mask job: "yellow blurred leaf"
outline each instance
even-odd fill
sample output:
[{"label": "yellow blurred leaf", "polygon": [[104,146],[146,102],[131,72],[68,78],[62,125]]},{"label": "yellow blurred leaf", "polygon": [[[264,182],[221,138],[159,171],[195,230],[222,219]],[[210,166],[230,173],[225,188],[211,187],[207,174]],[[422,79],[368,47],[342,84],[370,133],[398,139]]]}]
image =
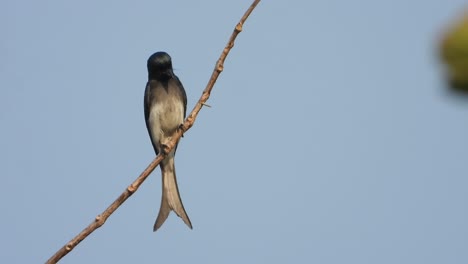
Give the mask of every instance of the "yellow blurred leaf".
[{"label": "yellow blurred leaf", "polygon": [[465,12],[464,17],[453,25],[446,33],[441,45],[441,56],[448,68],[449,79],[451,84],[454,88],[461,89],[468,91],[468,12]]}]

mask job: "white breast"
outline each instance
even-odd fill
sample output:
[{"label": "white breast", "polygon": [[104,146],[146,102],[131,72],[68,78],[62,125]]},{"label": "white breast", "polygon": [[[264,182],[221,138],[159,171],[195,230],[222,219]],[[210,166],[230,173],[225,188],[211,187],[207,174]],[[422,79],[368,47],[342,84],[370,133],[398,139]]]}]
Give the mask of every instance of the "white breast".
[{"label": "white breast", "polygon": [[170,100],[166,100],[153,105],[149,114],[149,124],[153,140],[156,145],[163,143],[168,139],[183,122],[184,120],[184,107],[180,102],[172,99],[167,98]]}]

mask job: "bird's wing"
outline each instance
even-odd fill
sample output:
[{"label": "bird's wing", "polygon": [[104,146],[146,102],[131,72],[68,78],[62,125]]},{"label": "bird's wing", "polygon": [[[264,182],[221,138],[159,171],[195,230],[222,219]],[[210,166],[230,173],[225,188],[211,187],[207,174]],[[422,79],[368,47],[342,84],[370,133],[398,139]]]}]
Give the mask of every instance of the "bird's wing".
[{"label": "bird's wing", "polygon": [[183,101],[184,105],[184,120],[186,116],[187,104],[187,96],[184,88],[181,82],[177,76],[175,76],[176,83],[179,88]]},{"label": "bird's wing", "polygon": [[149,119],[151,102],[150,89],[150,83],[149,80],[146,86],[144,98],[144,108],[145,122],[151,141],[152,144],[156,154],[157,156],[159,153],[156,147],[153,142],[153,140],[150,130],[151,132],[149,125]]}]

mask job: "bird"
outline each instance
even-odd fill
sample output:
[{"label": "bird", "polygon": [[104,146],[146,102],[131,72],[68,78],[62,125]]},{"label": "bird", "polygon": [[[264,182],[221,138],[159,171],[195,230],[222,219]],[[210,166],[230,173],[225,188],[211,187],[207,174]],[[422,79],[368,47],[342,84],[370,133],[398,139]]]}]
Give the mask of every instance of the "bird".
[{"label": "bird", "polygon": [[[185,90],[180,80],[174,73],[172,66],[172,60],[168,53],[160,51],[151,55],[147,61],[148,77],[148,81],[146,85],[144,97],[144,110],[146,126],[156,155],[164,151],[165,144],[171,140],[171,136],[182,126],[186,115],[187,102],[187,98]],[[160,209],[152,231],[158,230],[163,224],[171,211],[174,211],[184,222],[191,230],[193,228],[190,220],[186,212],[181,199],[178,187],[176,176],[174,160],[178,142],[175,147],[171,150],[161,162],[160,165],[162,180],[162,195]]]}]

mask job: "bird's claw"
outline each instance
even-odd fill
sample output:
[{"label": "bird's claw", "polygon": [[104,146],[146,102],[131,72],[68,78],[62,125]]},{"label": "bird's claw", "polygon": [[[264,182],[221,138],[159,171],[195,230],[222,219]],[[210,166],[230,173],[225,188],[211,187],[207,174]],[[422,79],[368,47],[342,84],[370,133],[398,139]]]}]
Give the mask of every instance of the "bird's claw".
[{"label": "bird's claw", "polygon": [[183,123],[179,125],[178,129],[182,131],[182,136],[181,137],[185,136],[184,135],[185,129],[185,127]]},{"label": "bird's claw", "polygon": [[168,145],[164,144],[160,144],[160,151],[162,155],[167,155],[168,153],[167,151]]}]

